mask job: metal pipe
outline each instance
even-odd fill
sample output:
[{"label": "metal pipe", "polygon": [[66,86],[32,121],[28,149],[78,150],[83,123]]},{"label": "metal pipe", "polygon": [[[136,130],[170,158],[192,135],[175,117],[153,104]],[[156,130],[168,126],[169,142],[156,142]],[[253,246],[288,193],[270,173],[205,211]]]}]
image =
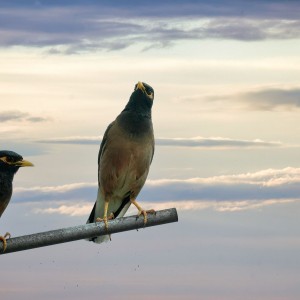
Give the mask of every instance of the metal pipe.
[{"label": "metal pipe", "polygon": [[4,253],[3,250],[3,244],[0,242],[0,255],[41,247],[83,239],[89,239],[98,236],[137,229],[147,227],[155,226],[178,221],[178,216],[175,208],[158,211],[154,214],[148,214],[147,224],[144,227],[144,221],[143,216],[138,217],[136,216],[132,216],[121,218],[117,218],[108,222],[108,232],[105,228],[104,222],[93,223],[44,232],[27,235],[11,238],[7,240],[7,247]]}]

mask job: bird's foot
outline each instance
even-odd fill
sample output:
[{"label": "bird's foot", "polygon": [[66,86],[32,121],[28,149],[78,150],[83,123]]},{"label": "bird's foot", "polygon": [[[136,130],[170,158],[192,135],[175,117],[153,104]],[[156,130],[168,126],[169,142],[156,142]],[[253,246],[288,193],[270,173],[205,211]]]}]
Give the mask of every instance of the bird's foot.
[{"label": "bird's foot", "polygon": [[96,222],[104,222],[105,226],[105,228],[108,232],[108,219],[105,215],[103,218],[98,218],[100,217],[96,218]]},{"label": "bird's foot", "polygon": [[108,220],[112,220],[115,219],[114,213],[111,213],[109,217],[108,216]]},{"label": "bird's foot", "polygon": [[[102,220],[105,224],[105,228],[107,232],[108,230],[108,220],[110,220],[114,219],[114,215],[112,212],[108,218],[107,217],[101,218],[97,217],[99,218],[96,218],[96,222],[102,222]],[[109,233],[109,238],[111,242],[111,236]]]},{"label": "bird's foot", "polygon": [[107,221],[109,220],[113,220],[115,217],[114,218],[114,213],[111,213],[109,217],[107,218],[108,217],[99,218],[101,217],[96,218],[96,222],[100,222],[104,221],[106,229],[108,229],[108,225]]},{"label": "bird's foot", "polygon": [[138,208],[138,213],[137,218],[141,215],[145,216],[144,217],[144,226],[146,225],[147,221],[147,213],[154,214],[156,214],[155,210],[151,209],[152,210],[147,210],[147,211],[142,209],[140,205],[137,203],[135,199],[131,199],[131,203],[136,206],[137,210]]},{"label": "bird's foot", "polygon": [[142,210],[139,210],[137,217],[137,218],[141,215],[145,216],[144,217],[144,227],[147,223],[147,219],[148,220],[147,214],[156,214],[156,211],[153,209],[149,210],[145,210],[141,209]]},{"label": "bird's foot", "polygon": [[7,233],[3,236],[0,236],[0,240],[2,241],[3,245],[3,251],[4,253],[7,247],[7,244],[6,239],[11,237],[11,234],[9,232],[5,232]]}]

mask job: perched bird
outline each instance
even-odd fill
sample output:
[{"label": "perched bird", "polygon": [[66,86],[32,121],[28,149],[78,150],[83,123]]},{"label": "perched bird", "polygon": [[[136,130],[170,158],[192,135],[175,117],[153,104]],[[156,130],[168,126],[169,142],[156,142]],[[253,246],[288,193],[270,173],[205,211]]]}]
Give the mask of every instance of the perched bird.
[{"label": "perched bird", "polygon": [[[12,184],[14,176],[20,167],[33,166],[31,162],[24,160],[22,156],[12,151],[2,150],[0,153],[0,218],[9,203],[12,195],[13,186]],[[8,232],[4,236],[0,236],[0,239],[3,243],[3,248],[5,252],[6,246],[6,238],[11,236]]]},{"label": "perched bird", "polygon": [[[147,213],[154,213],[154,210],[144,211],[136,201],[136,199],[146,180],[154,153],[154,137],[151,113],[154,97],[154,90],[147,83],[138,82],[125,108],[109,126],[106,130],[102,140],[98,157],[98,193],[96,202],[88,219],[87,223],[91,223],[100,221],[104,221],[106,229],[108,226],[107,220],[119,217],[123,217],[131,204],[135,205],[138,210],[138,215],[144,215],[144,225],[147,221]],[[109,240],[109,236],[96,237],[91,240],[97,243]]]}]

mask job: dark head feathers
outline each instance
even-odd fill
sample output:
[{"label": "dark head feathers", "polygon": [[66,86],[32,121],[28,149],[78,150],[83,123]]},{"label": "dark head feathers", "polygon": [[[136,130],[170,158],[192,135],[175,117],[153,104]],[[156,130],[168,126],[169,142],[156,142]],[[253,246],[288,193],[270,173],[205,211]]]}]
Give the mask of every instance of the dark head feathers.
[{"label": "dark head feathers", "polygon": [[23,161],[23,157],[15,152],[7,150],[0,150],[0,171],[4,173],[14,174],[20,167],[24,167],[33,166],[31,162],[24,160]]},{"label": "dark head feathers", "polygon": [[135,86],[135,88],[124,110],[122,111],[128,111],[133,112],[139,115],[152,118],[151,117],[151,109],[153,104],[154,96],[154,92],[153,88],[149,85],[145,83],[141,82],[138,82]]},{"label": "dark head feathers", "polygon": [[14,161],[19,161],[23,159],[23,157],[15,152],[14,151],[6,150],[0,150],[0,158],[2,157],[6,157]]}]

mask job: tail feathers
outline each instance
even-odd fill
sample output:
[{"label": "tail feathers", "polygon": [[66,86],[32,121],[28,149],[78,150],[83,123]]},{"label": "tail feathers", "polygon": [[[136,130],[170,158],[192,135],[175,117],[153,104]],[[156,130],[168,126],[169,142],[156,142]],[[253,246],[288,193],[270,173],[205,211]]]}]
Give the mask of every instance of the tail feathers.
[{"label": "tail feathers", "polygon": [[95,203],[88,219],[86,223],[86,224],[90,223],[94,223],[95,216],[96,202]]},{"label": "tail feathers", "polygon": [[90,241],[94,242],[95,243],[99,244],[110,241],[110,239],[109,235],[105,235],[103,236],[95,237],[89,240]]},{"label": "tail feathers", "polygon": [[[95,237],[88,239],[85,240],[90,241],[97,243],[101,243],[106,242],[110,240],[109,235],[104,235],[106,236],[101,236]],[[95,223],[97,217],[95,217],[95,216],[97,201],[96,201],[91,212],[89,217],[86,223]]]}]

